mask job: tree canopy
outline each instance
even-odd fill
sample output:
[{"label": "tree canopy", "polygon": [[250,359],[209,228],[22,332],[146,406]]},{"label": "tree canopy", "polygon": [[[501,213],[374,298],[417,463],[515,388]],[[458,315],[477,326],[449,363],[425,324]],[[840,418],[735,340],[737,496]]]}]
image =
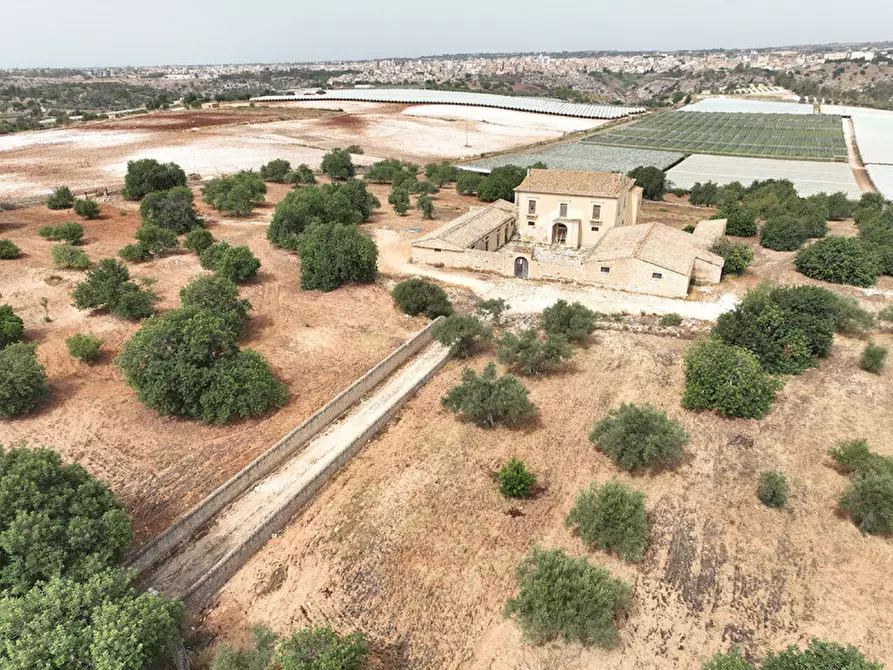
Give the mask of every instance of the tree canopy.
[{"label": "tree canopy", "polygon": [[125,179],[124,197],[131,200],[140,200],[146,195],[154,191],[165,191],[178,186],[186,186],[186,174],[176,163],[161,164],[156,159],[142,159],[129,162]]},{"label": "tree canopy", "polygon": [[202,219],[195,210],[193,193],[188,187],[178,186],[165,191],[157,191],[147,194],[140,203],[140,213],[143,224],[159,227],[173,232],[177,235],[187,233],[203,224]]},{"label": "tree canopy", "polygon": [[666,189],[666,179],[664,171],[659,168],[652,166],[639,166],[628,173],[628,176],[635,180],[637,186],[643,188],[643,198],[650,200],[662,200]]},{"label": "tree canopy", "polygon": [[362,234],[356,226],[337,224],[332,225],[315,223],[311,225],[300,237],[299,252],[301,263],[301,290],[319,290],[325,292],[334,290],[346,282],[373,283],[377,275],[378,248],[372,239]]},{"label": "tree canopy", "polygon": [[254,208],[264,202],[267,187],[262,177],[254,171],[241,171],[231,175],[212,179],[203,188],[203,201],[219,211],[232,216],[245,216],[251,213]]},{"label": "tree canopy", "polygon": [[333,179],[338,179],[345,180],[353,178],[356,173],[356,169],[352,161],[351,153],[345,149],[335,148],[324,155],[321,165],[321,169],[324,174]]}]

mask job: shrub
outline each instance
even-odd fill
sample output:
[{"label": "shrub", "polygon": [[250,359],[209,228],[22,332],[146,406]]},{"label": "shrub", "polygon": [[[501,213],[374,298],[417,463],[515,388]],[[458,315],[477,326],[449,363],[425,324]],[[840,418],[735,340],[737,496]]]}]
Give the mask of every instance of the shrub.
[{"label": "shrub", "polygon": [[482,174],[465,170],[459,170],[456,179],[456,190],[458,194],[471,195],[476,194],[481,182],[484,178]]},{"label": "shrub", "polygon": [[116,565],[132,539],[129,517],[105,484],[95,479],[80,464],[63,465],[58,454],[48,449],[30,449],[20,446],[5,452],[0,448],[0,545],[0,563],[5,567],[0,573],[0,592],[24,594],[37,582],[59,577],[68,577],[85,582],[98,570]]},{"label": "shrub", "polygon": [[705,183],[697,182],[690,188],[689,200],[692,205],[701,206],[712,206],[717,204],[719,195],[719,188],[717,184],[711,181]]},{"label": "shrub", "polygon": [[643,197],[648,200],[662,200],[666,189],[665,182],[665,172],[659,168],[652,166],[640,166],[628,173],[629,177],[635,180],[636,185],[643,188]]},{"label": "shrub", "polygon": [[702,666],[702,670],[754,670],[755,666],[748,662],[741,654],[739,649],[736,647],[726,654],[718,653],[706,661]]},{"label": "shrub", "polygon": [[0,420],[27,413],[33,410],[49,396],[50,390],[43,366],[37,361],[35,345],[18,342],[6,346],[0,350]]},{"label": "shrub", "polygon": [[275,649],[277,638],[276,634],[266,626],[258,625],[252,627],[252,644],[249,650],[236,649],[224,642],[220,645],[211,665],[211,670],[264,670],[270,666]]},{"label": "shrub", "polygon": [[829,450],[829,454],[838,464],[846,474],[864,474],[870,472],[893,475],[893,456],[884,456],[871,452],[866,441],[860,439],[839,442]]},{"label": "shrub", "polygon": [[0,629],[0,666],[7,668],[115,668],[132,670],[158,666],[170,641],[174,638],[183,615],[183,608],[179,602],[167,600],[160,596],[138,591],[130,586],[131,574],[118,568],[96,572],[87,580],[54,577],[47,582],[40,582],[21,596],[10,594],[0,595],[0,619],[4,624]]},{"label": "shrub", "polygon": [[238,287],[229,279],[218,274],[193,276],[186,285],[180,291],[180,298],[182,307],[204,309],[222,318],[227,327],[237,333],[241,331],[247,318],[251,305],[249,301],[238,297]]},{"label": "shrub", "polygon": [[689,438],[688,434],[679,423],[668,418],[665,413],[649,405],[622,404],[618,409],[611,410],[605,418],[596,423],[589,437],[617,466],[629,471],[641,468],[659,468],[669,466],[677,462],[682,456],[682,450]]},{"label": "shrub", "polygon": [[391,204],[394,210],[398,215],[402,216],[406,214],[410,206],[410,199],[409,192],[402,188],[394,188],[389,195],[388,200],[389,204]]},{"label": "shrub", "polygon": [[477,343],[481,341],[488,341],[492,336],[490,329],[483,325],[480,320],[473,316],[469,316],[453,314],[444,318],[432,328],[432,337],[444,346],[453,347],[457,355],[462,358],[468,357],[472,354]]},{"label": "shrub", "polygon": [[502,314],[509,309],[509,305],[503,298],[494,298],[480,301],[476,304],[475,309],[477,313],[490,320],[494,325],[499,326],[501,323]]},{"label": "shrub", "polygon": [[153,159],[143,159],[129,162],[125,180],[124,197],[131,200],[139,200],[149,193],[156,191],[165,191],[178,186],[186,186],[187,181],[185,172],[175,163],[162,164]]},{"label": "shrub", "polygon": [[782,214],[768,219],[762,229],[760,239],[761,246],[777,251],[796,251],[801,247],[808,237],[808,231],[800,219],[790,215]]},{"label": "shrub", "polygon": [[291,171],[291,166],[290,162],[284,159],[275,159],[262,166],[259,171],[262,178],[266,181],[277,183],[286,183],[287,176]]},{"label": "shrub", "polygon": [[[514,202],[514,189],[520,185],[524,179],[527,171],[522,167],[515,165],[506,165],[494,168],[487,176],[480,176],[475,188],[480,200],[486,202],[493,202],[500,199],[510,202]],[[457,183],[457,187],[467,185],[461,178]]]},{"label": "shrub", "polygon": [[345,150],[350,154],[363,155],[364,151],[362,147],[356,144],[353,144],[348,146]]},{"label": "shrub", "polygon": [[21,340],[24,332],[24,322],[13,310],[9,305],[0,305],[0,350],[8,345]]},{"label": "shrub", "polygon": [[76,199],[73,206],[74,211],[77,215],[87,219],[93,219],[99,216],[100,212],[100,209],[96,201],[89,199]]},{"label": "shrub", "polygon": [[769,470],[761,473],[759,479],[757,490],[757,496],[761,503],[769,507],[776,508],[782,508],[786,505],[789,488],[788,483],[784,475],[774,470]]},{"label": "shrub", "polygon": [[115,362],[121,370],[128,385],[137,390],[139,402],[163,415],[180,415],[218,424],[261,414],[284,403],[286,396],[285,386],[274,378],[264,358],[252,350],[239,351],[235,343],[237,333],[225,316],[196,307],[184,307],[168,311],[147,321],[125,344]]},{"label": "shrub", "polygon": [[0,239],[0,259],[13,259],[18,258],[21,254],[20,248],[10,240],[6,239]]},{"label": "shrub", "polygon": [[794,260],[794,265],[799,272],[811,278],[834,283],[865,287],[874,286],[881,271],[876,257],[859,239],[842,237],[828,237],[814,243],[798,252]]},{"label": "shrub", "polygon": [[862,370],[877,374],[882,370],[888,350],[886,347],[878,345],[870,341],[864,349],[860,359],[860,367]]},{"label": "shrub", "polygon": [[301,236],[299,252],[301,263],[301,290],[333,291],[346,282],[373,283],[377,275],[377,264],[378,250],[376,244],[352,225],[340,225],[314,224]]},{"label": "shrub", "polygon": [[683,227],[682,231],[690,234],[695,232],[696,226],[691,224],[690,224]]},{"label": "shrub", "polygon": [[423,193],[417,197],[416,204],[417,209],[422,213],[422,218],[426,220],[434,219],[434,207],[432,199],[427,195]]},{"label": "shrub", "polygon": [[300,164],[291,172],[286,177],[286,182],[298,185],[312,185],[316,183],[316,177],[311,167],[306,164]]},{"label": "shrub", "polygon": [[194,207],[194,197],[191,189],[185,186],[178,186],[165,191],[158,191],[147,194],[143,199],[140,205],[140,214],[144,226],[153,226],[171,231],[178,235],[189,232],[200,227],[203,222]]},{"label": "shrub", "polygon": [[59,268],[83,270],[90,267],[90,260],[83,250],[67,244],[60,244],[52,246],[51,253],[54,266]]},{"label": "shrub", "polygon": [[169,251],[179,247],[179,241],[175,232],[171,230],[152,225],[143,224],[134,234],[137,243],[145,252],[150,257],[160,256]]},{"label": "shrub", "polygon": [[68,186],[60,186],[55,189],[47,201],[47,207],[51,210],[59,210],[71,208],[74,203],[75,197],[74,195]]},{"label": "shrub", "polygon": [[526,498],[530,496],[533,487],[536,481],[536,475],[530,472],[522,461],[513,456],[497,473],[497,478],[499,490],[502,495],[512,498]]},{"label": "shrub", "polygon": [[762,369],[758,358],[748,350],[712,339],[691,349],[686,359],[686,386],[682,401],[683,408],[698,411],[713,409],[723,416],[760,419],[767,413],[781,384]]},{"label": "shrub", "polygon": [[753,250],[747,244],[733,242],[727,238],[723,237],[716,240],[708,250],[722,257],[725,261],[722,271],[723,275],[730,274],[741,275],[746,268],[750,266],[754,258]]},{"label": "shrub", "polygon": [[573,352],[566,338],[560,334],[549,334],[543,342],[535,329],[531,328],[523,332],[519,336],[512,333],[506,333],[500,341],[497,353],[499,362],[512,367],[522,374],[528,376],[536,376],[553,370],[560,366],[563,361],[571,358]]},{"label": "shrub", "polygon": [[185,235],[183,242],[183,247],[199,255],[215,242],[213,235],[204,228],[194,228]]},{"label": "shrub", "polygon": [[255,257],[247,246],[241,246],[233,247],[224,241],[217,241],[206,248],[200,255],[200,265],[205,269],[214,271],[233,282],[242,283],[255,276],[262,263]]},{"label": "shrub", "polygon": [[856,206],[856,203],[848,199],[847,194],[843,192],[836,192],[828,195],[828,211],[829,219],[839,221],[852,217]]},{"label": "shrub", "polygon": [[84,228],[80,223],[74,222],[67,222],[54,226],[43,226],[38,229],[38,235],[45,239],[52,241],[64,241],[70,244],[76,244],[82,239],[84,232]]},{"label": "shrub", "polygon": [[878,319],[887,322],[893,322],[893,305],[884,308],[878,312]]},{"label": "shrub", "polygon": [[152,304],[157,299],[155,295],[139,287],[129,280],[129,272],[126,266],[113,259],[103,259],[96,265],[87,270],[85,280],[76,285],[71,295],[74,300],[74,306],[78,309],[103,309],[123,318],[138,319],[149,315],[153,310]]},{"label": "shrub", "polygon": [[255,207],[263,203],[267,189],[265,182],[259,174],[252,171],[241,171],[233,175],[211,179],[203,188],[203,201],[219,211],[232,216],[245,216],[251,213]]},{"label": "shrub", "polygon": [[660,325],[666,327],[675,327],[681,325],[683,320],[680,314],[674,313],[669,313],[662,316],[660,320]]},{"label": "shrub", "polygon": [[736,201],[724,205],[713,218],[726,218],[727,222],[725,234],[728,235],[742,237],[751,237],[757,235],[757,226],[755,214],[750,210]]},{"label": "shrub", "polygon": [[99,356],[101,346],[104,340],[89,334],[76,333],[65,340],[66,345],[69,355],[83,362],[88,363],[96,360]]},{"label": "shrub", "polygon": [[893,474],[876,470],[870,470],[863,473],[857,472],[838,503],[839,509],[850,516],[863,533],[886,535],[893,534]]},{"label": "shrub", "polygon": [[388,183],[393,185],[395,189],[400,187],[403,183],[415,180],[417,172],[416,166],[405,163],[397,159],[387,159],[375,163],[366,170],[364,174],[364,180],[372,182],[382,184]]},{"label": "shrub", "polygon": [[851,645],[844,647],[840,644],[813,639],[807,649],[801,650],[791,645],[785,650],[778,653],[770,652],[767,657],[761,664],[762,670],[883,670],[883,665],[877,662],[872,662],[865,659],[864,655]]},{"label": "shrub", "polygon": [[329,627],[307,627],[297,631],[281,642],[275,654],[275,662],[280,670],[360,670],[363,666],[363,661],[368,654],[362,633],[356,632],[341,637]]},{"label": "shrub", "polygon": [[559,637],[571,642],[577,641],[584,645],[594,644],[604,648],[614,648],[617,643],[616,619],[628,610],[631,602],[631,589],[626,583],[614,578],[605,568],[590,565],[584,558],[574,559],[565,555],[562,549],[545,550],[535,547],[520,563],[516,571],[518,595],[508,600],[504,609],[505,617],[514,616],[525,637],[537,643],[549,641]]},{"label": "shrub", "polygon": [[152,255],[147,247],[139,243],[131,243],[120,249],[118,255],[121,259],[130,262],[141,262],[150,260]]},{"label": "shrub", "polygon": [[875,318],[873,314],[867,310],[861,308],[857,300],[849,297],[833,293],[837,305],[836,312],[834,316],[834,323],[835,331],[839,333],[856,333],[870,329],[875,326]]},{"label": "shrub", "polygon": [[451,388],[441,400],[442,407],[456,414],[461,412],[480,427],[492,427],[499,423],[515,425],[533,416],[535,409],[529,400],[527,389],[512,375],[497,376],[495,365],[490,362],[478,376],[470,367],[463,370],[461,383]]},{"label": "shrub", "polygon": [[339,179],[344,180],[354,178],[356,170],[349,151],[340,148],[336,148],[325,154],[322,160],[321,167],[322,173],[333,179]]},{"label": "shrub", "polygon": [[544,310],[541,319],[543,329],[549,334],[555,334],[562,335],[572,342],[581,342],[596,329],[596,317],[595,313],[578,302],[570,304],[563,300],[558,300],[554,305]]},{"label": "shrub", "polygon": [[453,314],[454,310],[447,295],[443,289],[435,283],[418,278],[412,278],[396,285],[392,292],[393,300],[404,313],[411,316],[415,316],[419,314],[425,314],[430,319]]},{"label": "shrub", "polygon": [[425,172],[426,178],[438,186],[441,187],[450,182],[456,182],[458,177],[458,168],[451,165],[448,161],[444,161],[439,164],[435,163],[431,163],[425,166]]},{"label": "shrub", "polygon": [[626,560],[637,561],[641,560],[648,545],[649,527],[645,507],[645,494],[612,479],[600,487],[595,481],[578,493],[573,507],[565,520],[565,527],[576,526],[576,531],[589,549],[602,549],[616,554]]}]

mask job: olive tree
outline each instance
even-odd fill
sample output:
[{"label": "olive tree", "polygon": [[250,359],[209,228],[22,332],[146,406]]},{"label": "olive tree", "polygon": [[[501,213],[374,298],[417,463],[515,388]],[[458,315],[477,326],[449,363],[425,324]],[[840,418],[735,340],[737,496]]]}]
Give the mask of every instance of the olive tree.
[{"label": "olive tree", "polygon": [[165,191],[178,186],[186,186],[186,174],[176,163],[161,164],[156,159],[142,159],[128,162],[127,171],[125,179],[124,197],[131,200],[139,200],[149,193],[156,191]]},{"label": "olive tree", "polygon": [[50,389],[44,369],[36,358],[36,345],[17,342],[0,349],[0,420],[34,411],[49,395]]},{"label": "olive tree", "polygon": [[519,424],[534,415],[536,410],[528,398],[528,390],[512,375],[498,376],[494,363],[489,363],[479,374],[469,367],[462,371],[461,383],[451,388],[441,401],[443,407],[455,414],[461,413],[481,427],[492,427],[500,423],[511,425]]},{"label": "olive tree", "polygon": [[301,290],[333,291],[346,282],[373,283],[377,275],[378,249],[374,242],[353,225],[343,225],[313,224],[300,238],[299,252],[301,263]]}]

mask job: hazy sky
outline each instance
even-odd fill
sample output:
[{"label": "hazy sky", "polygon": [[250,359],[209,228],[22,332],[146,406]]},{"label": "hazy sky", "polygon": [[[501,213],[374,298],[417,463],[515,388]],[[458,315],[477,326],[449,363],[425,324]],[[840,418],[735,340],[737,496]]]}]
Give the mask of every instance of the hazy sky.
[{"label": "hazy sky", "polygon": [[466,52],[588,50],[663,50],[893,40],[893,0],[872,0],[850,3],[828,0],[615,0],[443,0],[439,2],[415,0],[144,0],[139,2],[115,0],[12,0],[4,10],[0,43],[0,67],[180,64],[270,62],[378,58]]}]

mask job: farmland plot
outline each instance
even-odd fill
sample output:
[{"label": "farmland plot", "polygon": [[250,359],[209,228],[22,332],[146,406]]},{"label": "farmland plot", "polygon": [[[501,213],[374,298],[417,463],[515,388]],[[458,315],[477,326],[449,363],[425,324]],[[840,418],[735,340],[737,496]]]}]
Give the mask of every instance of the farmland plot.
[{"label": "farmland plot", "polygon": [[725,113],[721,114],[677,111],[656,115],[606,133],[590,135],[583,141],[605,145],[697,153],[757,157],[821,160],[846,160],[847,152],[840,116],[834,115],[809,115]]},{"label": "farmland plot", "polygon": [[539,150],[521,152],[474,161],[463,166],[479,171],[489,171],[496,167],[509,164],[525,166],[538,162],[544,162],[549,169],[615,172],[628,172],[639,166],[654,166],[664,170],[685,157],[682,153],[608,146],[585,143],[573,143],[549,147]]}]

